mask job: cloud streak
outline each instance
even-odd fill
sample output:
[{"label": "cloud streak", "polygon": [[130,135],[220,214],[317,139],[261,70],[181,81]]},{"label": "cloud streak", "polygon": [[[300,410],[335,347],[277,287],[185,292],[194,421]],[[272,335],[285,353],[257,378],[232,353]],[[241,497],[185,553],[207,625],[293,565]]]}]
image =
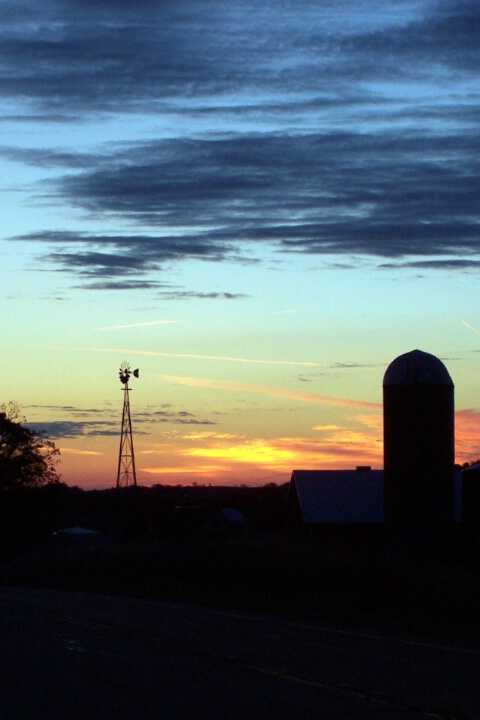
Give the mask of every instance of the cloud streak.
[{"label": "cloud streak", "polygon": [[274,388],[252,384],[228,381],[220,381],[200,378],[164,375],[163,379],[168,382],[189,387],[200,387],[215,390],[220,390],[238,393],[249,393],[304,402],[321,404],[378,411],[382,409],[382,404],[352,399],[325,396],[296,392],[292,392],[278,388]]},{"label": "cloud streak", "polygon": [[[218,362],[236,363],[260,365],[275,365],[297,367],[327,368],[334,369],[346,369],[359,366],[358,364],[328,363],[321,363],[307,360],[303,361],[253,358],[221,356],[186,353],[171,353],[156,351],[112,348],[82,348],[87,351],[102,353],[113,353],[117,354],[146,356],[176,358],[191,360],[208,360]],[[59,347],[57,349],[63,349]]]},{"label": "cloud streak", "polygon": [[459,321],[465,326],[471,330],[476,334],[480,335],[480,331],[464,320]]},{"label": "cloud streak", "polygon": [[182,321],[176,320],[160,320],[158,321],[152,321],[139,323],[120,325],[104,327],[99,327],[95,328],[95,331],[107,331],[120,330],[134,328],[142,327],[163,325],[168,324],[174,324]]}]

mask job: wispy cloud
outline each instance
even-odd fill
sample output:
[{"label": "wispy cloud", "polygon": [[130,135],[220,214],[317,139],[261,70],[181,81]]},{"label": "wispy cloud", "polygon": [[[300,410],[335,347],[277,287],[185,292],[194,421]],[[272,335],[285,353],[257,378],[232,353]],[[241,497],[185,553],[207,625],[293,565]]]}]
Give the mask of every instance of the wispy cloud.
[{"label": "wispy cloud", "polygon": [[270,397],[283,398],[297,401],[354,408],[360,408],[377,411],[382,408],[382,404],[365,401],[303,393],[293,392],[277,388],[246,383],[227,381],[223,381],[191,377],[164,375],[163,378],[166,382],[192,387],[200,387],[215,390],[220,390],[239,393],[252,393]]},{"label": "wispy cloud", "polygon": [[119,325],[114,326],[102,327],[95,328],[96,331],[109,331],[127,329],[139,327],[143,327],[178,323],[183,321],[177,320],[160,320],[158,321],[154,321],[138,323]]},{"label": "wispy cloud", "polygon": [[61,453],[66,455],[85,456],[103,456],[105,453],[98,451],[87,450],[75,448],[65,447],[62,446]]}]

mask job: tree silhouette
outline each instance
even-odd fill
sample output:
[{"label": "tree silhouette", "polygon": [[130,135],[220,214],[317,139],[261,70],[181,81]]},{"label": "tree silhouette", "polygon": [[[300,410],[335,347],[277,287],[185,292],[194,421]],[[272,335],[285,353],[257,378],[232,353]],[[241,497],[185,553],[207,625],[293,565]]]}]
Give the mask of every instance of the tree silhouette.
[{"label": "tree silhouette", "polygon": [[17,403],[11,402],[7,404],[0,405],[0,491],[22,487],[36,487],[59,482],[60,476],[56,469],[60,454],[53,441],[49,439],[44,431],[37,431],[24,427],[25,418],[22,417]]}]

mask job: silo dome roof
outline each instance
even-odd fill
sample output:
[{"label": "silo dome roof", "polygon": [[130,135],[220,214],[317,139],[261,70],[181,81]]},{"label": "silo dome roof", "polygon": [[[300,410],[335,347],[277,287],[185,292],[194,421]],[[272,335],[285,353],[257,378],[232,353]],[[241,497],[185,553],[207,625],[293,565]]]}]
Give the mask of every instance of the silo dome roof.
[{"label": "silo dome roof", "polygon": [[415,350],[401,355],[391,362],[386,371],[384,376],[383,385],[414,385],[418,384],[431,385],[453,386],[453,382],[444,364],[434,355],[418,350]]}]

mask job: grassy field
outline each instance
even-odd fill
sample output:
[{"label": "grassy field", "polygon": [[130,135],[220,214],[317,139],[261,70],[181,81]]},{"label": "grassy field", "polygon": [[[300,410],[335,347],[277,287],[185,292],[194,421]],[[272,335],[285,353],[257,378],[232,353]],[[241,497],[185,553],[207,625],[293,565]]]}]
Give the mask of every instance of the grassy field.
[{"label": "grassy field", "polygon": [[379,538],[340,534],[327,534],[314,538],[294,538],[283,530],[267,532],[245,532],[239,534],[168,539],[157,542],[131,542],[79,547],[41,547],[27,553],[3,567],[2,584],[124,595],[229,609],[240,612],[267,614],[307,622],[340,622],[391,631],[480,640],[480,573],[476,564],[459,562],[400,564],[387,562]]}]

